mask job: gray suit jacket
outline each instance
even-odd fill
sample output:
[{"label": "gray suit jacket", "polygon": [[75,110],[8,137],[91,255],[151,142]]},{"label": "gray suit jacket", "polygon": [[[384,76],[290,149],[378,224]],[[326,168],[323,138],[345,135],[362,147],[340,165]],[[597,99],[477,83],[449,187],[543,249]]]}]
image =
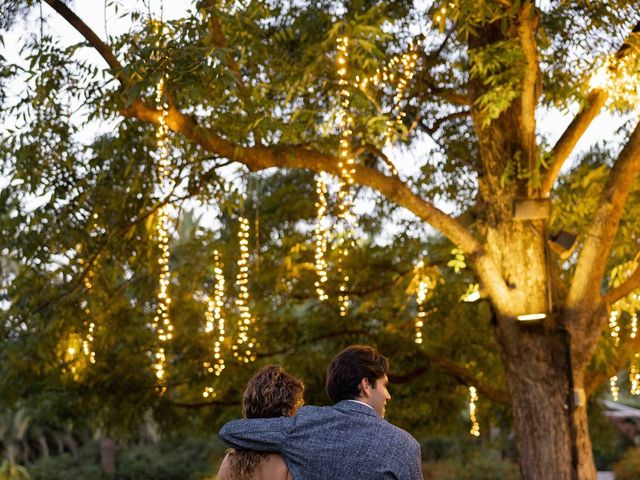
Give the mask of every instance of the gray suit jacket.
[{"label": "gray suit jacket", "polygon": [[234,448],[282,453],[294,480],[422,480],[420,445],[410,434],[382,419],[368,406],[349,401],[342,401],[331,407],[320,407],[308,406],[301,408],[295,416],[264,419],[248,419],[232,421],[221,427],[220,438]]}]

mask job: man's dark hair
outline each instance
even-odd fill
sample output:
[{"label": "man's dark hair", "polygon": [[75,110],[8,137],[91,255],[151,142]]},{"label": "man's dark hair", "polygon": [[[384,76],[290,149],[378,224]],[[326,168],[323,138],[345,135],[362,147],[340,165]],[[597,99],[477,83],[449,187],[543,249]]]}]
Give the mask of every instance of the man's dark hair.
[{"label": "man's dark hair", "polygon": [[367,379],[374,389],[376,384],[376,380],[389,373],[389,360],[372,347],[363,345],[352,345],[339,352],[333,359],[327,368],[326,385],[327,392],[332,402],[336,403],[340,401],[357,398],[360,394],[359,384],[363,378]]}]

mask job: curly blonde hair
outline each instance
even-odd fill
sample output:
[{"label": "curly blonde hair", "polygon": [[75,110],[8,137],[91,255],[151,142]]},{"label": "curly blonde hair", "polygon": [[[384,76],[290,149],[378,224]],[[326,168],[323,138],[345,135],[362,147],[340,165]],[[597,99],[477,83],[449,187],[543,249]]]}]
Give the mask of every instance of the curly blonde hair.
[{"label": "curly blonde hair", "polygon": [[[243,414],[245,418],[269,418],[294,415],[303,403],[304,386],[301,380],[287,373],[280,367],[273,365],[262,367],[249,381],[242,398]],[[253,472],[261,462],[267,458],[267,453],[251,451],[239,451],[231,448],[228,452],[229,456],[229,471],[231,480],[250,480]]]}]

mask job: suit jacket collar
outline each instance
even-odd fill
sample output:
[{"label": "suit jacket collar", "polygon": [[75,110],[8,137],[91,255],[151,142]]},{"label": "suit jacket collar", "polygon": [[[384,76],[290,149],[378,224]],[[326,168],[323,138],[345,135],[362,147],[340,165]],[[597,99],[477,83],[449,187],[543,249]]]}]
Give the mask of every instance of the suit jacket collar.
[{"label": "suit jacket collar", "polygon": [[346,413],[349,412],[355,412],[372,416],[376,418],[380,418],[379,417],[372,407],[356,402],[347,400],[343,400],[334,405],[334,408]]}]

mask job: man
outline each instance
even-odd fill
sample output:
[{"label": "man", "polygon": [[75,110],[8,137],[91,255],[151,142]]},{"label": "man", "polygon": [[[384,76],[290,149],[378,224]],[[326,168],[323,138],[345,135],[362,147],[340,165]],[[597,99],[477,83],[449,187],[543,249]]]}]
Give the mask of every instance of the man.
[{"label": "man", "polygon": [[294,480],[422,480],[420,449],[418,442],[408,433],[383,419],[386,403],[391,398],[387,389],[389,365],[387,358],[370,346],[354,345],[343,350],[332,360],[327,370],[326,388],[330,398],[336,404],[332,407],[302,407],[294,417],[235,420],[224,425],[219,436],[228,444],[235,448],[282,453]]}]

